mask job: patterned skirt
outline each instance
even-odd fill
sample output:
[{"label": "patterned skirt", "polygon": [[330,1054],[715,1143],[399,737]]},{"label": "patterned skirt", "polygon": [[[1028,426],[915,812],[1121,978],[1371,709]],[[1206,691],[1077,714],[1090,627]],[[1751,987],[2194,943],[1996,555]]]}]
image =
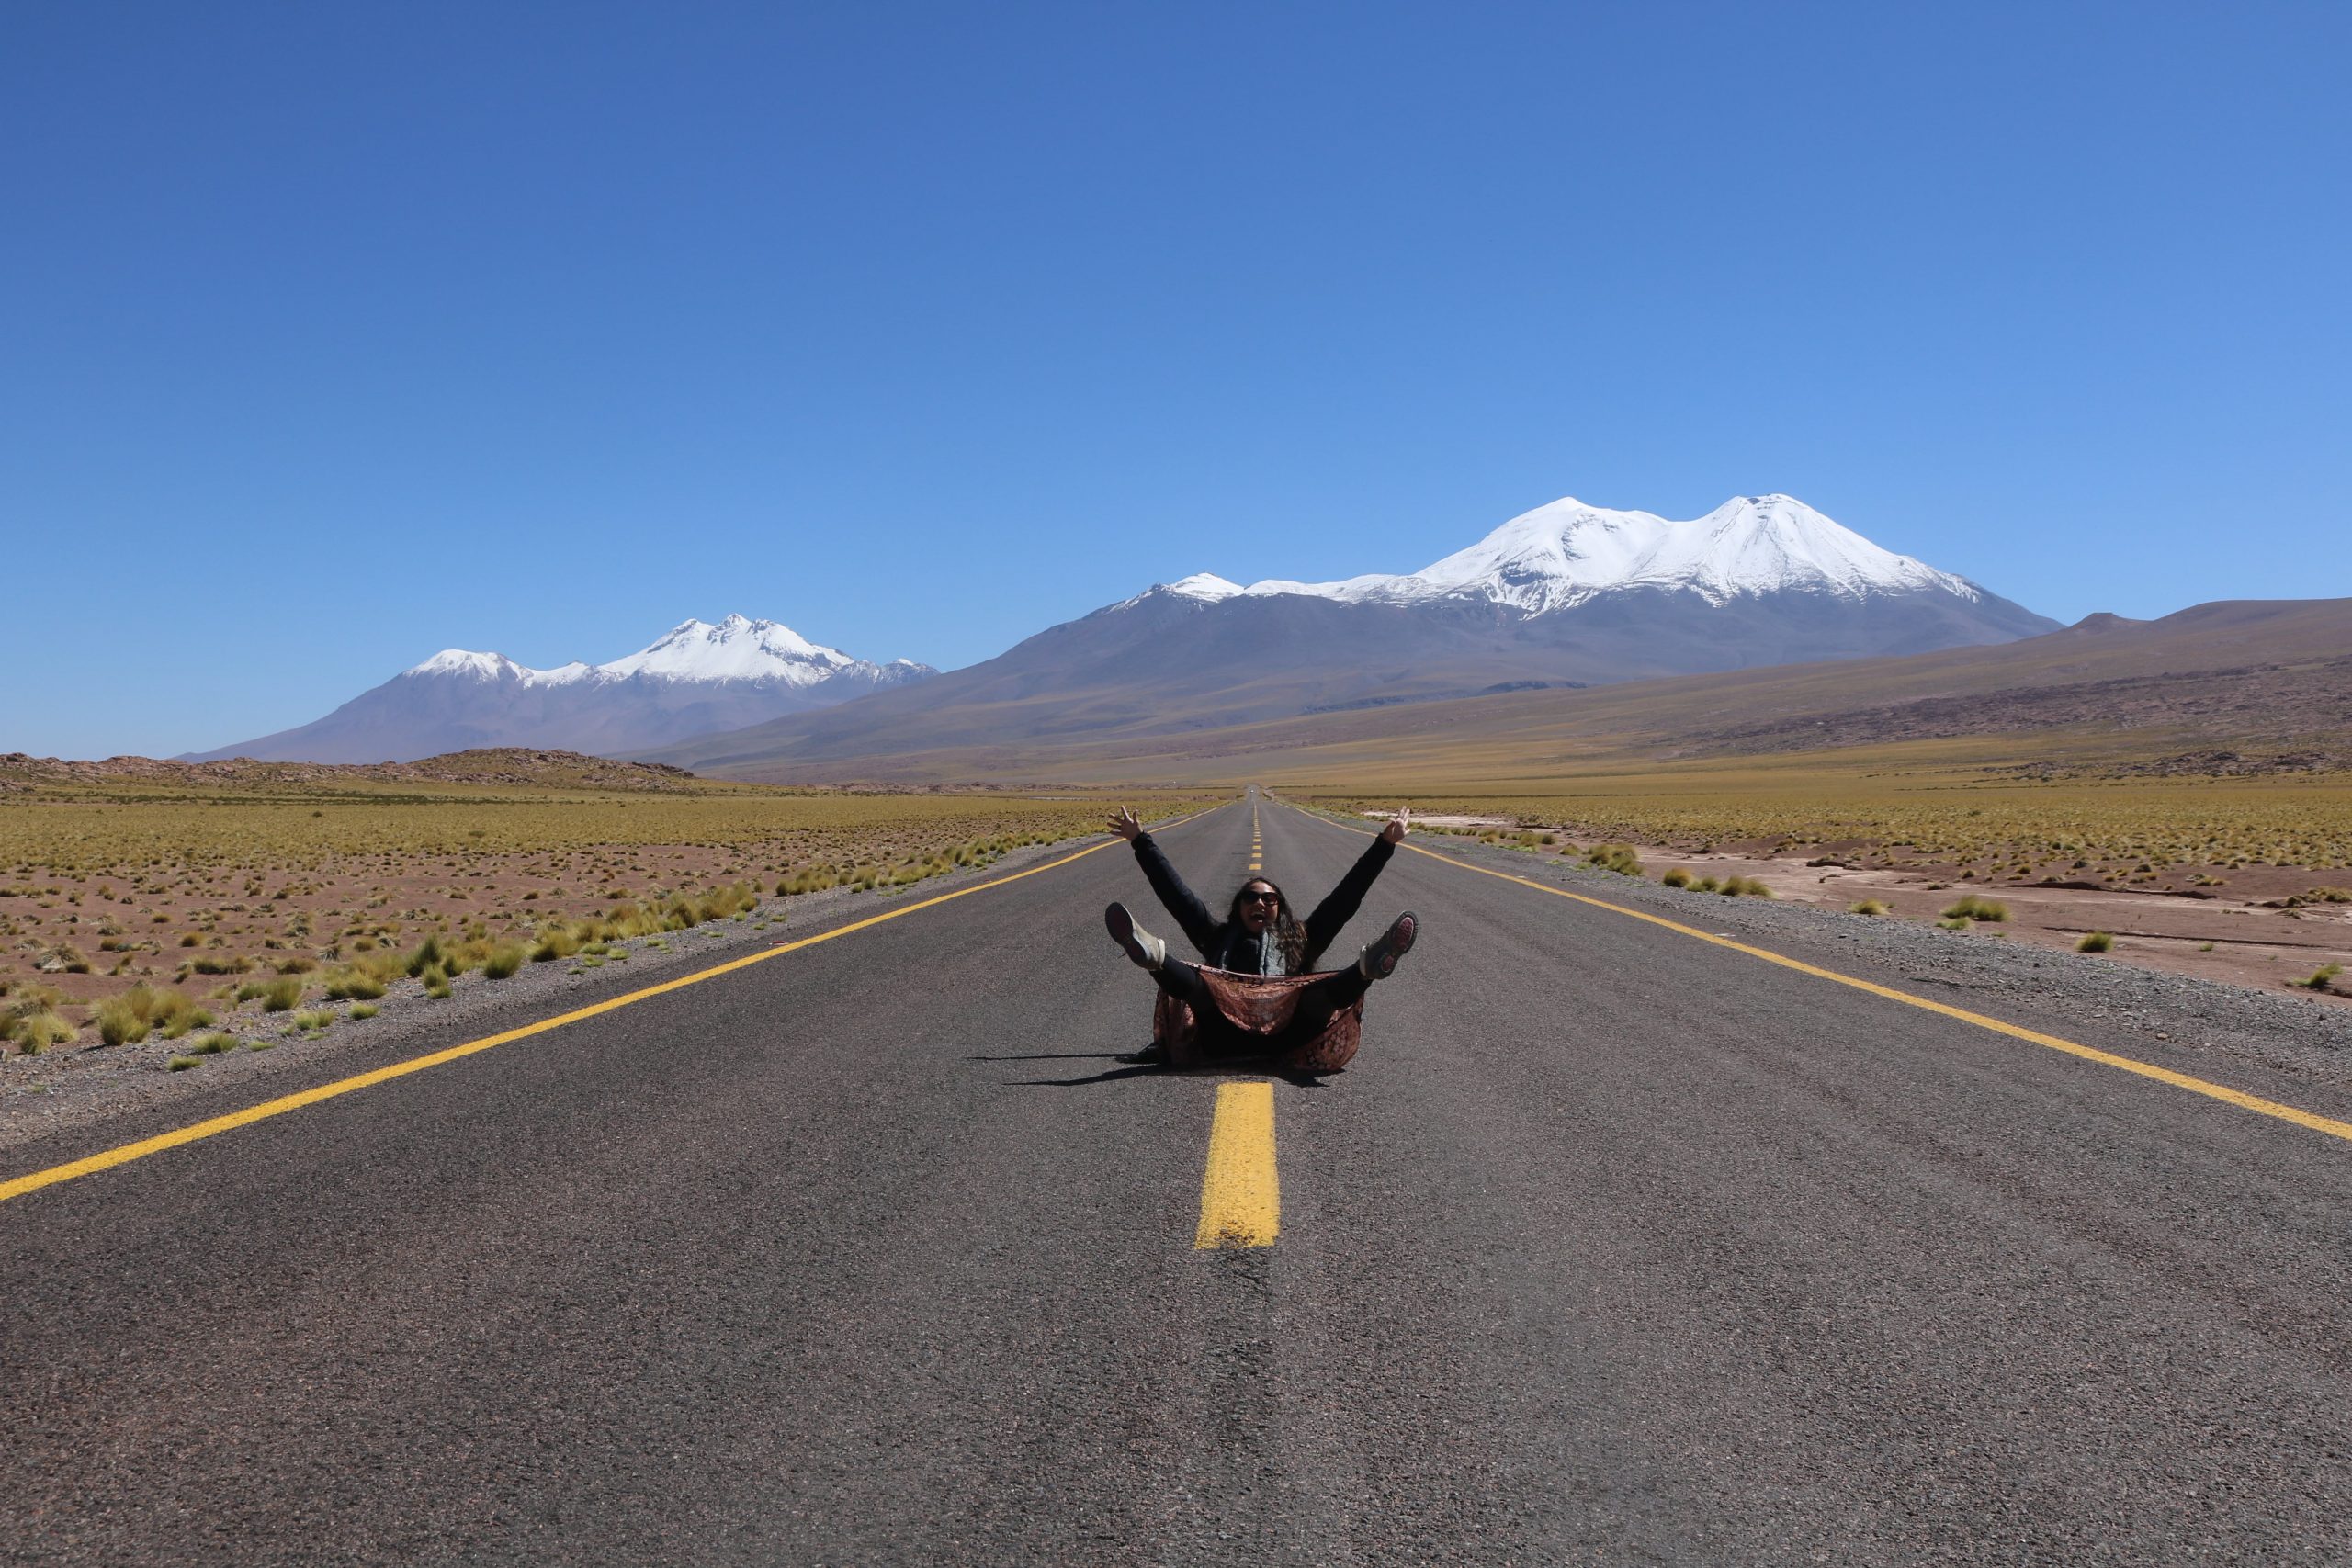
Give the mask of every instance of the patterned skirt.
[{"label": "patterned skirt", "polygon": [[1172,1067],[1249,1063],[1306,1072],[1337,1072],[1351,1061],[1360,1046],[1362,996],[1328,1013],[1310,999],[1306,1016],[1300,1014],[1301,993],[1319,981],[1336,977],[1329,974],[1274,976],[1250,976],[1204,966],[1198,971],[1216,1010],[1203,1018],[1190,1003],[1162,992],[1154,1012],[1153,1037]]}]

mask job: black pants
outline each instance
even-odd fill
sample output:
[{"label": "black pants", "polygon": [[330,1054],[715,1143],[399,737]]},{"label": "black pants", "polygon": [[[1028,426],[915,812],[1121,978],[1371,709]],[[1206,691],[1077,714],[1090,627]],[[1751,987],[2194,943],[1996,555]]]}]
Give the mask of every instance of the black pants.
[{"label": "black pants", "polygon": [[1234,1035],[1234,1044],[1245,1042],[1259,1050],[1275,1050],[1294,1041],[1310,1039],[1323,1031],[1337,1013],[1363,997],[1371,983],[1359,965],[1351,964],[1299,988],[1294,1018],[1278,1037],[1261,1042],[1242,1034],[1225,1021],[1195,965],[1170,956],[1153,973],[1160,990],[1189,1004],[1205,1035]]}]

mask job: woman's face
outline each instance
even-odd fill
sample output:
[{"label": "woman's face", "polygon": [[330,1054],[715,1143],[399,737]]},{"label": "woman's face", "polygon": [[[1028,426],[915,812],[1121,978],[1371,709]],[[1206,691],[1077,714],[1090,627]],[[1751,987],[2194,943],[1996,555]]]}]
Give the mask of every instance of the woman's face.
[{"label": "woman's face", "polygon": [[1261,881],[1253,881],[1246,886],[1239,897],[1239,918],[1246,930],[1252,935],[1261,935],[1272,926],[1280,908],[1279,895],[1272,886]]}]

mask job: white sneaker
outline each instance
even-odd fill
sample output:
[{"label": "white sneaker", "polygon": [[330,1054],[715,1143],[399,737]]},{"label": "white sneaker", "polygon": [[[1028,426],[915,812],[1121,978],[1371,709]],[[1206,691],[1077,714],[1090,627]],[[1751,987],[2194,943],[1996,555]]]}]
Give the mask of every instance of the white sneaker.
[{"label": "white sneaker", "polygon": [[1136,925],[1123,903],[1114,902],[1105,910],[1105,919],[1107,930],[1135,964],[1148,970],[1158,971],[1166,959],[1166,942]]}]

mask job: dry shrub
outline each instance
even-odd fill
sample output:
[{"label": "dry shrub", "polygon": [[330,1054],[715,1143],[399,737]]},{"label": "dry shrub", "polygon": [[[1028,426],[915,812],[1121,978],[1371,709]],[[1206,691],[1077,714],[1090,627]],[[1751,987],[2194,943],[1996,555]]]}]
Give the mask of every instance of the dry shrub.
[{"label": "dry shrub", "polygon": [[54,987],[32,984],[15,992],[7,1007],[0,1011],[0,1042],[13,1043],[22,1054],[34,1055],[72,1039],[77,1030],[55,1010],[63,998]]},{"label": "dry shrub", "polygon": [[1942,911],[1943,919],[1985,922],[2000,922],[2009,919],[2009,910],[2004,903],[1974,894],[1966,894]]},{"label": "dry shrub", "polygon": [[1644,871],[1636,851],[1632,846],[1623,843],[1596,844],[1585,852],[1585,861],[1595,867],[1627,876],[1640,876]]},{"label": "dry shrub", "polygon": [[388,987],[387,977],[373,966],[354,964],[331,972],[324,980],[324,994],[330,1000],[373,999],[382,997]]},{"label": "dry shrub", "polygon": [[113,1045],[141,1043],[158,1029],[166,1039],[177,1039],[194,1028],[210,1024],[214,1016],[185,993],[172,988],[158,989],[142,984],[97,1004],[94,1016],[103,1043]]}]

